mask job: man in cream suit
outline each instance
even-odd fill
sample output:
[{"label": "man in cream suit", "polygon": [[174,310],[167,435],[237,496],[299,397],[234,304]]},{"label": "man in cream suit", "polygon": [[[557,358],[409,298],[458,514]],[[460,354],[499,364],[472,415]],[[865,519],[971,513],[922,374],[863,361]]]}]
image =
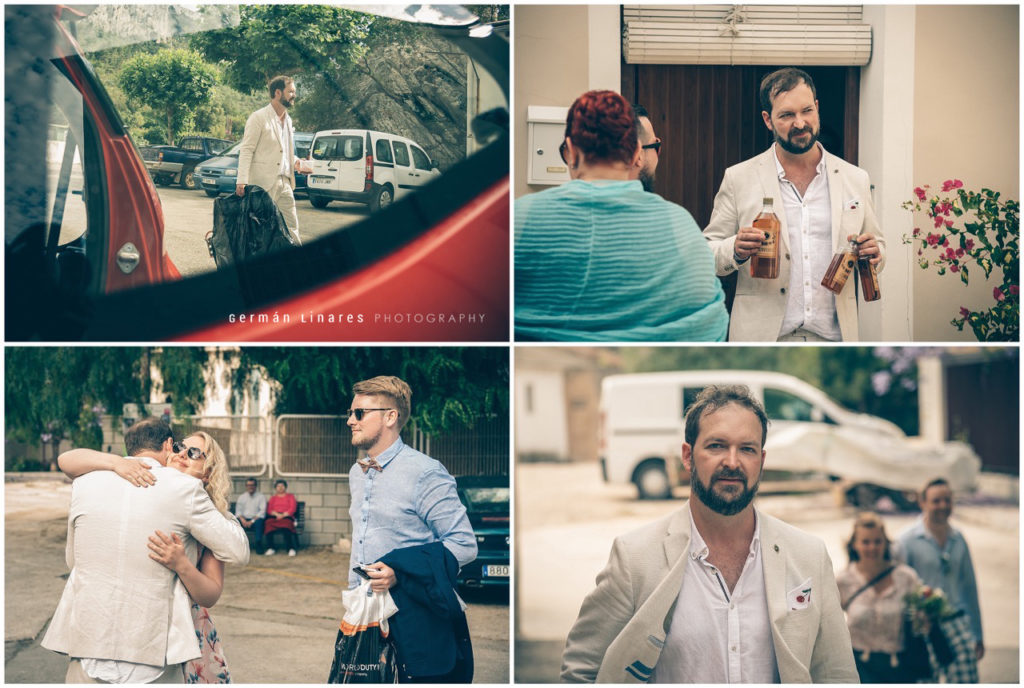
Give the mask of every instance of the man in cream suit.
[{"label": "man in cream suit", "polygon": [[682,461],[691,474],[691,500],[675,513],[615,540],[608,564],[598,576],[596,588],[585,598],[578,618],[566,641],[561,676],[565,682],[638,683],[858,683],[858,674],[829,556],[822,542],[752,507],[764,464],[767,417],[746,387],[725,386],[705,388],[687,412]]},{"label": "man in cream suit", "polygon": [[276,76],[269,82],[271,100],[267,106],[251,114],[247,120],[240,148],[236,194],[242,197],[246,184],[252,184],[263,188],[275,203],[282,214],[296,244],[300,244],[297,213],[294,198],[295,172],[301,161],[294,155],[294,129],[287,111],[294,103],[296,92],[294,82],[290,77]]},{"label": "man in cream suit", "polygon": [[73,481],[66,555],[71,574],[42,644],[47,649],[68,655],[71,660],[66,679],[68,683],[183,683],[182,663],[200,656],[189,596],[173,571],[151,559],[147,540],[156,530],[180,535],[189,557],[195,562],[198,540],[224,562],[245,564],[249,555],[246,535],[237,522],[226,518],[217,510],[200,481],[164,465],[172,453],[173,439],[170,427],[160,419],[148,419],[135,424],[124,436],[128,454],[142,459],[156,479],[154,485],[142,490],[110,471],[98,470],[80,476]]},{"label": "man in cream suit", "polygon": [[[872,206],[868,173],[825,151],[818,141],[820,126],[816,93],[811,77],[799,69],[786,68],[767,75],[761,82],[760,95],[764,124],[773,132],[775,143],[766,152],[727,169],[715,201],[710,223],[704,232],[714,252],[718,276],[740,271],[730,321],[729,341],[794,341],[801,342],[858,341],[857,281],[852,275],[839,296],[820,285],[834,253],[849,245],[849,238],[856,238],[860,255],[869,256],[877,271],[883,267],[884,243]],[[747,263],[760,246],[764,234],[750,226],[767,196],[773,199],[775,212],[781,223],[778,279],[752,278]]]}]

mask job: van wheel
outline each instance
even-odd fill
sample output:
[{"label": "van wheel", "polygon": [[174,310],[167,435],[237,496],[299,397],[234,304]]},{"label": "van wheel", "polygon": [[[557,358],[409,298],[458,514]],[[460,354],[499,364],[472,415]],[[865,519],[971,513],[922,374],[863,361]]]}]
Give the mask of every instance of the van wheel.
[{"label": "van wheel", "polygon": [[393,200],[393,192],[390,186],[384,186],[379,189],[375,197],[370,204],[371,213],[389,207]]},{"label": "van wheel", "polygon": [[322,209],[327,207],[330,201],[330,199],[323,197],[310,194],[309,193],[308,197],[311,204],[314,208]]},{"label": "van wheel", "polygon": [[671,497],[671,488],[663,462],[652,460],[639,466],[633,478],[638,490],[639,499],[667,499]]},{"label": "van wheel", "polygon": [[195,170],[193,167],[182,172],[180,183],[181,187],[187,190],[194,190],[198,188],[198,184],[195,175]]}]

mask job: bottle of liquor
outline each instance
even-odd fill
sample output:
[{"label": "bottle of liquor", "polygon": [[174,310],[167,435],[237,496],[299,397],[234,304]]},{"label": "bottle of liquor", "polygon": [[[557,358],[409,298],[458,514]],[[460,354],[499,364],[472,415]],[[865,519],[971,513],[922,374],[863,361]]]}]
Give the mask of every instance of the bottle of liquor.
[{"label": "bottle of liquor", "polygon": [[857,242],[850,240],[849,245],[835,254],[821,282],[822,286],[837,294],[841,293],[850,276],[855,269],[858,261],[857,252]]},{"label": "bottle of liquor", "polygon": [[762,231],[764,235],[761,247],[751,258],[751,276],[755,278],[776,279],[779,274],[779,236],[781,224],[773,209],[773,198],[765,197],[763,201],[763,208],[752,224],[754,228]]},{"label": "bottle of liquor", "polygon": [[862,292],[862,297],[865,302],[870,302],[880,299],[880,290],[877,273],[875,267],[870,261],[869,256],[859,256],[857,266]]}]

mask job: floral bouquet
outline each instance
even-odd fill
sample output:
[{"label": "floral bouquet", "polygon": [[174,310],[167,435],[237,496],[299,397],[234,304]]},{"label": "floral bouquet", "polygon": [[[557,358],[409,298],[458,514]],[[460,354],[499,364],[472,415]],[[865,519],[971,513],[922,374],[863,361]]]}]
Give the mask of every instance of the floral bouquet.
[{"label": "floral bouquet", "polygon": [[923,585],[905,595],[904,600],[914,634],[923,637],[927,637],[933,624],[953,615],[955,611],[949,603],[942,590]]}]

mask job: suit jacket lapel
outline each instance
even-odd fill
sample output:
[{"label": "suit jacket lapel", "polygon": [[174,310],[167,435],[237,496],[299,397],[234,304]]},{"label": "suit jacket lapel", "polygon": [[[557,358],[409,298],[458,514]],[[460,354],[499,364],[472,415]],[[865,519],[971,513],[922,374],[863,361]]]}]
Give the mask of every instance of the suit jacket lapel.
[{"label": "suit jacket lapel", "polygon": [[841,235],[841,220],[845,193],[844,188],[844,179],[839,172],[840,168],[833,156],[826,151],[825,156],[826,173],[828,177],[831,212],[831,221],[833,245],[834,252],[846,244],[846,237]]},{"label": "suit jacket lapel", "polygon": [[279,123],[280,119],[274,110],[272,105],[267,105],[267,115],[271,130],[274,138],[279,144],[283,145],[281,138],[281,129]]}]

